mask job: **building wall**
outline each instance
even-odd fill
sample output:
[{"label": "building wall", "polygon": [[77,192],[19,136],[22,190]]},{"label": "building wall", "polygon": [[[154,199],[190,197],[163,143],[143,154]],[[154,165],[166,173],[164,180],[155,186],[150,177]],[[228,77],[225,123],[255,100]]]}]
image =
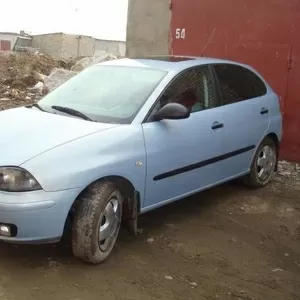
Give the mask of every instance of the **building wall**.
[{"label": "building wall", "polygon": [[79,35],[75,35],[63,34],[62,43],[62,48],[60,56],[62,58],[70,58],[84,56],[93,56],[95,51],[95,39],[91,37],[87,36]]},{"label": "building wall", "polygon": [[149,55],[166,55],[169,51],[169,38],[170,16],[170,0],[129,0],[128,5],[128,19],[127,28],[126,51],[126,55],[130,57],[134,56]]},{"label": "building wall", "polygon": [[119,50],[120,56],[126,56],[126,42],[120,42],[119,45]]},{"label": "building wall", "polygon": [[0,41],[10,41],[11,47],[10,51],[11,50],[12,50],[14,46],[18,36],[18,34],[2,33],[0,33]]},{"label": "building wall", "polygon": [[62,33],[56,33],[52,34],[34,35],[32,38],[32,47],[37,49],[41,52],[58,58],[61,57],[63,44],[63,39],[64,37]]},{"label": "building wall", "polygon": [[126,42],[120,41],[116,41],[104,40],[96,39],[95,42],[95,53],[107,53],[119,56],[125,56],[126,52]]},{"label": "building wall", "polygon": [[80,35],[72,35],[60,33],[49,34],[37,35],[33,36],[33,40],[32,44],[33,48],[37,48],[42,52],[53,56],[57,58],[70,58],[82,56],[93,56],[95,49],[95,39],[91,37]]},{"label": "building wall", "polygon": [[37,35],[33,36],[32,43],[32,47],[38,49],[42,52],[53,56],[57,58],[71,58],[83,56],[92,56],[96,53],[112,53],[110,54],[125,56],[125,51],[126,43],[121,41],[114,41],[102,40],[96,39],[92,37],[81,35],[74,35],[59,33],[49,34]]}]

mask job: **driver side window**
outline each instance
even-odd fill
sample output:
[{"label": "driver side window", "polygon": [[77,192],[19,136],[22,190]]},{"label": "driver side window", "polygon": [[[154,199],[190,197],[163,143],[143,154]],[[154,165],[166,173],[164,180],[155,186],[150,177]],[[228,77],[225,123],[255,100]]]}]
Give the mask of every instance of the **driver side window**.
[{"label": "driver side window", "polygon": [[193,113],[206,109],[218,106],[219,104],[217,98],[215,94],[213,76],[208,65],[204,66],[196,67],[185,71],[176,77],[166,89],[163,94],[160,98],[154,110],[154,113],[156,111],[168,103],[176,102],[181,104],[187,107]]}]

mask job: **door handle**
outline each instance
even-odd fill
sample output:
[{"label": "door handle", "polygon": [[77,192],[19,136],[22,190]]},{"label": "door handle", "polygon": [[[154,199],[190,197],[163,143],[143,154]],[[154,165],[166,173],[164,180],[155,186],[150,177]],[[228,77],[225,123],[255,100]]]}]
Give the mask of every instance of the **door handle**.
[{"label": "door handle", "polygon": [[268,109],[264,108],[262,108],[260,114],[263,115],[268,113],[270,111]]},{"label": "door handle", "polygon": [[224,126],[224,124],[222,123],[216,122],[215,121],[212,125],[211,129],[215,130],[216,129],[223,128]]}]

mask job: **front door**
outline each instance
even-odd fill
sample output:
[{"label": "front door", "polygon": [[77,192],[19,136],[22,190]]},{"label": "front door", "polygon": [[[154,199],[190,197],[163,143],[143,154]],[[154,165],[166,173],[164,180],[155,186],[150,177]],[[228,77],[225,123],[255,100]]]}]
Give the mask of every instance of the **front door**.
[{"label": "front door", "polygon": [[[218,170],[218,163],[213,163],[212,158],[222,155],[220,148],[222,133],[222,128],[212,128],[220,116],[218,112],[219,101],[216,96],[214,80],[209,66],[202,66],[186,71],[174,79],[158,101],[153,111],[154,112],[168,102],[178,101],[177,99],[181,99],[183,104],[191,109],[191,114],[189,118],[181,120],[173,120],[151,121],[151,117],[143,126],[147,159],[147,172],[145,197],[143,210],[149,210],[195,192],[206,186],[218,182],[220,178],[220,173]],[[184,99],[183,95],[188,95],[189,99]]]}]

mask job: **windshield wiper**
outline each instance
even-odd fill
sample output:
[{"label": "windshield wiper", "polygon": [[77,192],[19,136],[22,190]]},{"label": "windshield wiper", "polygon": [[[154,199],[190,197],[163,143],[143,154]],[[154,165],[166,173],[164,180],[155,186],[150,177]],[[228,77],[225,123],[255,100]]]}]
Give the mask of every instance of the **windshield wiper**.
[{"label": "windshield wiper", "polygon": [[70,115],[76,116],[81,118],[85,120],[92,121],[94,121],[87,116],[79,111],[76,110],[68,107],[59,106],[53,105],[55,106],[51,106],[52,109],[66,113]]},{"label": "windshield wiper", "polygon": [[39,104],[35,103],[27,106],[24,107],[29,108],[35,107],[44,112],[48,112],[42,108]]}]

